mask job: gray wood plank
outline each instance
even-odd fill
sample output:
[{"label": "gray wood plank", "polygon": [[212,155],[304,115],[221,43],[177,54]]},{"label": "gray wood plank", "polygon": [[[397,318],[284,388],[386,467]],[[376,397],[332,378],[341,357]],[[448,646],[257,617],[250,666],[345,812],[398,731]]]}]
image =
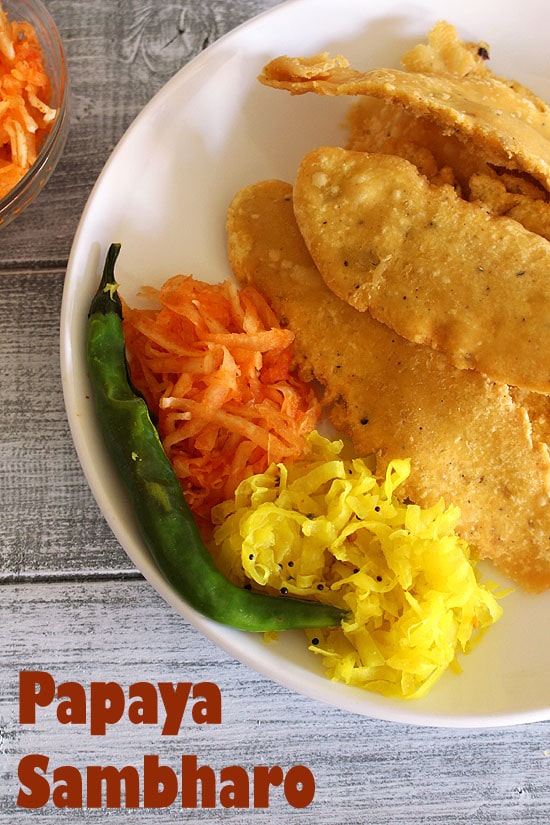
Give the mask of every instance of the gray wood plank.
[{"label": "gray wood plank", "polygon": [[10,277],[0,276],[0,432],[0,488],[2,495],[0,577],[7,579],[106,570],[126,570],[132,567],[102,517],[85,480],[72,443],[63,403],[59,359],[59,315],[64,272],[20,272]]},{"label": "gray wood plank", "polygon": [[[27,822],[95,821],[100,811],[56,811],[51,807],[33,812],[17,809],[14,803],[18,788],[17,767],[24,755],[36,753],[50,756],[50,768],[69,763],[83,771],[88,764],[132,765],[142,772],[144,754],[154,754],[178,773],[181,756],[190,754],[219,773],[222,767],[238,764],[251,774],[254,765],[280,765],[285,770],[302,763],[313,773],[317,789],[313,803],[301,812],[292,808],[275,788],[269,810],[183,811],[175,805],[162,811],[140,810],[139,821],[154,823],[220,821],[247,823],[253,821],[312,823],[319,825],[401,825],[477,823],[547,825],[550,806],[550,725],[544,723],[500,730],[459,731],[426,729],[385,723],[345,713],[293,693],[260,677],[207,641],[177,615],[143,582],[86,582],[3,587],[0,613],[2,633],[0,719],[3,746],[0,803],[0,825]],[[35,725],[20,725],[17,720],[19,668],[47,671],[59,683],[76,680],[89,692],[90,681],[116,681],[126,690],[134,681],[215,682],[222,694],[222,724],[198,726],[186,712],[179,736],[162,736],[158,726],[136,726],[125,718],[101,736],[92,736],[86,726],[61,725],[56,716],[56,703],[40,711]],[[136,811],[110,811],[111,818],[136,821]]]}]

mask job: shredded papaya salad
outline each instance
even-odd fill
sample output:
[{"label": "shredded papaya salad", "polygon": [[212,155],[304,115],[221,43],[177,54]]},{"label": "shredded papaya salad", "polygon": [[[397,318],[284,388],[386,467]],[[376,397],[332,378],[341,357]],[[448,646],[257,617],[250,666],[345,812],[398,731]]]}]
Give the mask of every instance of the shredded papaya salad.
[{"label": "shredded papaya salad", "polygon": [[303,456],[290,466],[272,465],[267,472],[240,483],[233,500],[217,506],[213,513],[217,563],[228,577],[246,586],[247,582],[303,597],[310,597],[350,610],[350,619],[340,627],[309,632],[309,649],[321,657],[330,678],[396,698],[418,698],[425,695],[449,666],[458,669],[457,652],[467,652],[483,631],[500,617],[502,610],[490,585],[480,584],[468,545],[454,533],[460,512],[456,507],[445,508],[443,501],[428,509],[398,500],[399,487],[410,474],[410,461],[401,459],[390,462],[384,479],[377,480],[364,459],[342,458],[343,441],[331,441],[312,431]]},{"label": "shredded papaya salad", "polygon": [[263,297],[252,287],[238,290],[232,281],[211,285],[198,281],[190,276],[178,275],[168,280],[160,290],[145,287],[141,294],[159,305],[156,309],[132,309],[124,304],[124,332],[128,350],[132,381],[145,399],[156,422],[164,448],[180,480],[190,506],[203,529],[208,530],[213,505],[232,497],[238,485],[244,478],[265,471],[271,463],[291,461],[302,453],[307,436],[320,417],[320,406],[312,389],[291,372],[293,333],[280,327],[275,315]]},{"label": "shredded papaya salad", "polygon": [[338,627],[306,632],[309,650],[321,657],[327,677],[390,697],[410,699],[424,696],[448,668],[460,672],[458,654],[468,652],[502,613],[496,586],[481,581],[469,546],[455,533],[460,511],[441,502],[427,509],[399,499],[399,489],[412,470],[406,457],[391,462],[383,479],[376,478],[367,458],[347,457],[343,441],[324,438],[317,430],[321,407],[311,387],[293,373],[293,333],[283,328],[263,297],[252,286],[239,290],[230,280],[210,286],[189,276],[174,276],[159,289],[145,288],[141,293],[157,305],[150,309],[132,309],[124,303],[124,329],[133,384],[143,395],[156,421],[163,444],[219,568],[230,580],[244,587],[314,599],[346,609],[349,618]]}]

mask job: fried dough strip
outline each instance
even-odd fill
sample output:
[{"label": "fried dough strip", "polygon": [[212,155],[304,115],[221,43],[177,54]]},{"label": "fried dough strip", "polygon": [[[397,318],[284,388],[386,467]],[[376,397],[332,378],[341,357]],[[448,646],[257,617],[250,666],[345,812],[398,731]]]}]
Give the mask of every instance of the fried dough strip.
[{"label": "fried dough strip", "polygon": [[406,71],[433,74],[452,74],[458,77],[470,77],[475,75],[495,79],[511,88],[522,98],[528,99],[541,111],[546,107],[546,103],[530,89],[513,79],[495,75],[489,67],[489,45],[486,41],[466,42],[459,38],[456,27],[443,20],[439,20],[427,34],[427,43],[419,43],[403,55],[401,62]]},{"label": "fried dough strip", "polygon": [[461,508],[460,532],[484,558],[488,558],[526,590],[541,591],[550,586],[550,459],[547,446],[532,442],[530,425],[525,411],[513,403],[506,386],[491,383],[476,372],[456,370],[440,352],[404,341],[366,313],[360,313],[334,295],[325,285],[304,244],[294,218],[291,185],[278,181],[267,181],[243,189],[232,202],[227,217],[229,258],[239,284],[252,284],[265,294],[283,323],[293,329],[301,374],[307,379],[315,378],[325,387],[325,403],[334,426],[353,440],[356,452],[362,456],[375,453],[380,474],[392,457],[411,457],[412,472],[403,494],[428,507],[443,497]]},{"label": "fried dough strip", "polygon": [[533,393],[513,387],[509,389],[511,396],[515,403],[522,406],[526,411],[529,417],[531,423],[533,440],[540,441],[546,443],[550,450],[550,396],[537,393]]},{"label": "fried dough strip", "polygon": [[530,231],[540,235],[550,241],[550,208],[549,193],[537,182],[522,173],[503,170],[497,171],[480,156],[455,137],[443,135],[434,124],[424,118],[416,118],[398,106],[370,98],[363,98],[350,108],[346,122],[349,132],[346,148],[356,151],[397,155],[411,161],[432,184],[451,184],[460,196],[483,207],[486,211],[494,215],[505,215],[517,221]]},{"label": "fried dough strip", "polygon": [[504,215],[517,221],[530,231],[540,235],[550,242],[550,204],[533,185],[529,186],[529,181],[520,181],[524,189],[530,188],[531,192],[527,194],[521,191],[512,191],[506,186],[510,184],[509,176],[498,177],[495,173],[484,174],[472,174],[469,184],[469,200],[478,204],[493,215]]},{"label": "fried dough strip", "polygon": [[489,50],[489,44],[484,41],[475,42],[465,42],[459,38],[456,27],[443,20],[439,20],[428,33],[426,43],[418,43],[403,55],[401,62],[407,71],[439,74],[450,73],[460,77],[470,76],[474,74],[482,76],[490,76],[493,72],[488,68]]},{"label": "fried dough strip", "polygon": [[295,182],[294,197],[296,219],[310,252],[329,288],[357,309],[366,310],[407,339],[432,346],[448,354],[457,368],[477,369],[494,380],[543,393],[550,392],[550,294],[547,281],[550,270],[550,243],[507,217],[493,217],[477,205],[461,200],[450,186],[431,186],[412,164],[400,157],[353,152],[335,147],[323,147],[303,157]]},{"label": "fried dough strip", "polygon": [[399,106],[379,100],[364,97],[351,106],[347,117],[348,139],[346,147],[350,150],[398,155],[415,162],[411,155],[409,147],[414,146],[421,152],[429,152],[436,168],[431,170],[426,163],[416,164],[431,182],[446,182],[459,186],[461,195],[467,198],[469,193],[469,181],[474,174],[488,174],[492,169],[479,154],[473,151],[464,143],[454,136],[443,135],[433,123],[425,118],[416,117]]},{"label": "fried dough strip", "polygon": [[263,85],[288,91],[293,95],[311,92],[321,95],[334,96],[347,95],[356,96],[365,95],[396,103],[418,117],[425,117],[435,122],[444,133],[455,135],[482,152],[487,163],[528,172],[550,190],[550,107],[537,99],[525,96],[517,89],[493,75],[485,76],[476,74],[461,78],[451,74],[432,74],[384,68],[363,72],[350,68],[344,57],[331,58],[324,53],[310,58],[279,57],[268,63],[258,78]]}]

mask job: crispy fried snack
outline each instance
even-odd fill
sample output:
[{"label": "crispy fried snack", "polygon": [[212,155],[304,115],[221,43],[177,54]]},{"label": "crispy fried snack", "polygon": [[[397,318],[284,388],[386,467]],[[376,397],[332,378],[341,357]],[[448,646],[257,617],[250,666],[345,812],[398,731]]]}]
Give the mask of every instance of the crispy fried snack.
[{"label": "crispy fried snack", "polygon": [[411,457],[412,473],[402,493],[421,505],[430,506],[442,498],[461,507],[460,532],[482,558],[492,559],[499,568],[527,590],[537,592],[550,586],[550,458],[547,445],[532,440],[530,423],[524,408],[514,403],[506,386],[489,381],[477,372],[455,369],[441,352],[405,341],[366,313],[360,313],[327,289],[307,250],[294,218],[291,186],[281,181],[267,181],[250,186],[236,195],[227,213],[228,255],[239,284],[254,284],[268,299],[281,320],[293,330],[301,377],[318,380],[325,390],[324,402],[335,427],[352,439],[358,455],[377,454],[377,471],[382,474],[393,457]]},{"label": "crispy fried snack", "polygon": [[439,20],[427,34],[427,43],[419,43],[403,55],[401,62],[407,71],[440,74],[450,73],[459,77],[463,77],[475,75],[484,76],[493,76],[487,64],[489,57],[489,45],[484,41],[466,43],[459,38],[456,28],[444,20]]},{"label": "crispy fried snack", "polygon": [[550,241],[550,203],[546,199],[545,194],[533,184],[528,181],[520,179],[516,181],[511,179],[511,175],[499,175],[489,170],[485,173],[477,173],[472,175],[469,182],[469,200],[479,205],[493,215],[505,215],[519,222],[527,229],[545,238]]},{"label": "crispy fried snack", "polygon": [[294,205],[297,221],[311,255],[330,289],[357,309],[366,311],[412,342],[427,344],[447,353],[457,368],[476,369],[497,381],[540,392],[550,392],[550,295],[547,284],[550,267],[550,243],[507,217],[492,217],[483,209],[458,197],[451,186],[431,186],[412,164],[396,156],[352,152],[335,147],[324,147],[307,154],[300,164],[294,188]]},{"label": "crispy fried snack", "polygon": [[419,43],[404,54],[401,60],[403,67],[410,72],[442,74],[451,74],[457,77],[469,77],[476,76],[495,79],[516,91],[518,95],[531,101],[535,107],[542,110],[546,106],[545,102],[531,90],[515,80],[494,74],[488,65],[490,48],[486,41],[472,42],[464,42],[458,35],[456,27],[443,20],[439,20],[427,34],[427,43]]},{"label": "crispy fried snack", "polygon": [[[521,172],[493,167],[480,147],[473,142],[465,142],[428,117],[419,117],[399,104],[362,95],[350,108],[347,119],[348,135],[347,148],[358,151],[379,152],[398,155],[413,162],[430,182],[435,184],[448,183],[465,199],[474,201],[493,214],[509,216],[523,224],[527,229],[550,239],[550,207],[548,191],[531,177]],[[402,63],[406,71],[447,76],[451,74],[457,78],[476,76],[490,79],[495,77],[488,65],[489,47],[486,42],[466,43],[459,38],[455,27],[441,20],[428,34],[427,43],[419,43],[403,56]],[[498,81],[514,89],[516,93],[542,111],[546,105],[534,93],[514,80],[498,77]]]},{"label": "crispy fried snack", "polygon": [[469,181],[474,174],[488,174],[492,169],[479,153],[473,151],[455,136],[442,134],[436,125],[426,118],[418,118],[398,105],[371,98],[363,98],[351,105],[347,118],[348,138],[346,148],[353,150],[397,155],[413,162],[432,184],[447,183],[454,186],[458,194],[467,197],[469,193]]},{"label": "crispy fried snack", "polygon": [[550,396],[518,389],[511,386],[510,391],[511,396],[516,404],[521,406],[526,410],[531,424],[533,440],[545,443],[550,449]]},{"label": "crispy fried snack", "polygon": [[[482,152],[487,163],[528,173],[550,190],[550,107],[515,81],[507,81],[479,68],[465,75],[443,70],[436,62],[437,71],[407,71],[385,68],[362,72],[350,67],[347,60],[341,56],[331,58],[326,52],[309,58],[293,58],[286,56],[276,58],[266,65],[259,77],[260,82],[267,86],[288,91],[295,95],[309,92],[330,96],[348,95],[361,96],[365,95],[398,105],[413,115],[433,122],[444,135],[455,135],[473,151]],[[418,61],[409,60],[409,65],[418,65]]]},{"label": "crispy fried snack", "polygon": [[346,148],[356,151],[397,155],[413,163],[429,182],[436,185],[451,184],[458,195],[481,206],[493,215],[507,215],[522,224],[525,228],[550,240],[550,195],[544,188],[530,177],[508,170],[495,170],[481,155],[454,136],[441,133],[435,124],[424,118],[417,118],[400,107],[374,99],[366,98],[351,106],[347,116],[348,138]]}]

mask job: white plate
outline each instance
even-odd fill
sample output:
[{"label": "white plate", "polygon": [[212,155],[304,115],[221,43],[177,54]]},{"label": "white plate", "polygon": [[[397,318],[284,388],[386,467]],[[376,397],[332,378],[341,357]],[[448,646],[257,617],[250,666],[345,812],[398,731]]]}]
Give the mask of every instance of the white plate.
[{"label": "white plate", "polygon": [[116,148],[94,188],[78,228],[68,266],[61,318],[62,373],[67,413],[78,454],[92,490],[107,521],[131,559],[163,597],[202,634],[263,675],[311,697],[363,715],[415,724],[457,727],[495,726],[550,719],[550,647],[547,636],[550,594],[532,597],[517,592],[506,599],[504,617],[464,661],[462,675],[447,674],[423,701],[397,702],[325,679],[318,658],[307,652],[302,633],[284,633],[277,643],[266,646],[259,635],[244,633],[217,625],[196,614],[178,598],[158,572],[141,542],[123,493],[98,435],[86,370],[84,344],[87,311],[109,243],[116,241],[123,245],[116,272],[124,295],[131,298],[143,283],[160,284],[169,276],[182,271],[215,283],[229,275],[224,232],[225,210],[236,190],[258,179],[278,177],[292,181],[299,158],[312,147],[345,139],[338,124],[350,101],[289,95],[262,87],[255,78],[266,61],[279,54],[311,54],[323,50],[346,55],[357,68],[396,65],[402,52],[423,37],[439,18],[454,23],[464,39],[490,41],[493,70],[521,80],[550,100],[547,53],[547,0],[525,0],[520,4],[489,0],[294,0],[281,5],[225,36],[183,69],[148,104]]}]

